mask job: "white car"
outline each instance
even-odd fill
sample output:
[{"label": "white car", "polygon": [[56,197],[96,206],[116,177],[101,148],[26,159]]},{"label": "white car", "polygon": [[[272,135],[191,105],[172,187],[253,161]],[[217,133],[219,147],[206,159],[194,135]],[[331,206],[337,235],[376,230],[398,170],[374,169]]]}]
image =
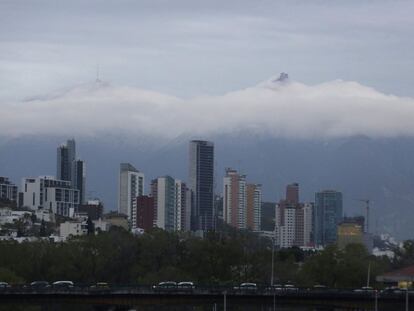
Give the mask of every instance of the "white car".
[{"label": "white car", "polygon": [[74,287],[74,283],[71,281],[63,280],[65,281],[57,281],[52,284],[53,287],[56,288],[72,288]]}]

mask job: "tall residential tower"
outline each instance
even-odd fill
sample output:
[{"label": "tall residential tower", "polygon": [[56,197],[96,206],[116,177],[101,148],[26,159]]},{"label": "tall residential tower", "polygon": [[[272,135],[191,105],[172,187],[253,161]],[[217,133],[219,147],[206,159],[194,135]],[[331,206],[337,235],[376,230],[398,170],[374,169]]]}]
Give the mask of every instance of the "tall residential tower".
[{"label": "tall residential tower", "polygon": [[119,184],[118,207],[118,212],[128,216],[128,218],[131,222],[132,218],[132,208],[134,201],[138,197],[144,195],[144,174],[138,171],[135,167],[128,163],[121,163],[120,166]]}]

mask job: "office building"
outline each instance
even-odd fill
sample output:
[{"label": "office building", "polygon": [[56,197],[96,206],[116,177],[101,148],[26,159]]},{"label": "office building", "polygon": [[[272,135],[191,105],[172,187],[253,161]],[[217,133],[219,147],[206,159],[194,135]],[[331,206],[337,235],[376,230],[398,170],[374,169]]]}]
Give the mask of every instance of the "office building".
[{"label": "office building", "polygon": [[72,164],[74,160],[75,162],[76,156],[76,144],[74,139],[70,139],[64,144],[60,145],[57,149],[57,171],[56,178],[59,180],[72,181]]},{"label": "office building", "polygon": [[0,175],[0,200],[11,201],[12,201],[17,203],[18,196],[17,198],[18,193],[18,189],[16,185],[11,182],[7,177],[1,177]]},{"label": "office building", "polygon": [[120,166],[119,184],[118,205],[118,212],[127,216],[129,221],[133,220],[132,219],[132,209],[133,201],[138,197],[144,195],[144,174],[136,169],[135,167],[128,163],[121,163]]},{"label": "office building", "polygon": [[47,176],[42,176],[35,178],[23,178],[22,186],[23,194],[23,205],[33,210],[44,209],[48,210],[56,214],[69,217],[79,210],[78,209],[80,202],[80,197],[79,190],[72,188],[70,181],[62,180],[58,180],[53,177]]},{"label": "office building", "polygon": [[86,165],[84,161],[77,159],[79,160],[74,160],[72,163],[72,175],[71,173],[72,178],[71,183],[72,181],[72,187],[79,190],[80,200],[81,203],[85,203],[85,194],[86,172]]},{"label": "office building", "polygon": [[191,228],[196,231],[200,230],[207,231],[215,228],[214,197],[214,144],[208,141],[194,140],[189,143],[189,188],[191,192],[191,207],[192,205],[191,216],[192,220]]},{"label": "office building", "polygon": [[325,190],[315,194],[314,224],[314,234],[315,244],[318,246],[325,246],[337,242],[337,229],[338,225],[342,220],[343,215],[342,198],[342,193],[337,191],[329,190]]},{"label": "office building", "polygon": [[83,203],[85,202],[86,171],[86,166],[85,162],[76,158],[76,143],[74,139],[70,139],[64,144],[60,145],[57,149],[57,166],[56,179],[61,180],[69,181],[72,183],[72,187],[79,190],[80,196],[80,202]]}]

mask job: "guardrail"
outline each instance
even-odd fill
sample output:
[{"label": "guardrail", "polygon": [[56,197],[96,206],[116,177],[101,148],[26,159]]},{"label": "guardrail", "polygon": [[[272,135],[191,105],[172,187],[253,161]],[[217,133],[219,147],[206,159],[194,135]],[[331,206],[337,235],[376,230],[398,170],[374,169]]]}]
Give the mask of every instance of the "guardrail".
[{"label": "guardrail", "polygon": [[[308,298],[323,297],[359,299],[372,298],[376,295],[380,298],[396,298],[405,297],[406,292],[395,292],[365,291],[363,290],[357,291],[349,289],[334,289],[326,288],[322,289],[306,288],[279,288],[263,286],[259,286],[255,288],[241,288],[237,286],[196,286],[193,288],[167,287],[163,288],[162,286],[126,284],[128,285],[113,285],[102,287],[94,287],[88,284],[82,284],[71,287],[56,287],[34,288],[29,285],[14,285],[10,287],[0,288],[0,296],[9,295],[82,295],[88,296],[105,295],[167,295],[175,296],[180,295],[211,296],[224,295],[224,293],[229,296],[270,296],[287,297]],[[409,297],[414,297],[414,292],[409,292]]]}]

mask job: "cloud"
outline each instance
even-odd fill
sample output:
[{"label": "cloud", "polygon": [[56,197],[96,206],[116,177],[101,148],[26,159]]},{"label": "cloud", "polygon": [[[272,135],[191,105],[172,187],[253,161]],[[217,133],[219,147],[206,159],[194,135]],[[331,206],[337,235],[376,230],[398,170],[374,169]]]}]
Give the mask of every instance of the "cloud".
[{"label": "cloud", "polygon": [[101,82],[82,85],[69,89],[44,96],[33,97],[24,101],[2,103],[1,110],[0,135],[4,137],[17,137],[25,135],[58,135],[97,136],[112,133],[130,134],[137,137],[156,137],[169,139],[184,135],[189,136],[204,136],[241,131],[246,131],[276,137],[299,138],[333,138],[360,135],[377,137],[414,136],[414,99],[387,95],[358,83],[338,80],[315,85],[308,85],[291,81],[277,81],[273,78],[256,86],[217,96],[205,96],[189,98],[181,98],[160,93],[132,87],[120,87]]}]

